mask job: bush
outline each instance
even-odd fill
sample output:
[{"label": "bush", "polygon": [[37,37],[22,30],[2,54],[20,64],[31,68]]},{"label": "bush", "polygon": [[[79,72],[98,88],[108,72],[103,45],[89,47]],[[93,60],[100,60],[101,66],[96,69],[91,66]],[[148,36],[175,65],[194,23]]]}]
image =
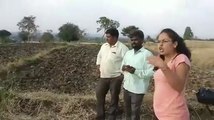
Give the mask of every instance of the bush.
[{"label": "bush", "polygon": [[78,41],[83,35],[84,31],[80,30],[78,26],[74,24],[68,23],[63,25],[59,28],[60,33],[59,31],[58,36],[58,37],[64,41],[70,42],[73,41]]},{"label": "bush", "polygon": [[43,33],[43,34],[40,41],[43,42],[53,42],[54,41],[54,37],[50,32],[47,32]]},{"label": "bush", "polygon": [[0,43],[5,44],[14,42],[10,39],[11,38],[6,37],[2,38],[0,38]]}]

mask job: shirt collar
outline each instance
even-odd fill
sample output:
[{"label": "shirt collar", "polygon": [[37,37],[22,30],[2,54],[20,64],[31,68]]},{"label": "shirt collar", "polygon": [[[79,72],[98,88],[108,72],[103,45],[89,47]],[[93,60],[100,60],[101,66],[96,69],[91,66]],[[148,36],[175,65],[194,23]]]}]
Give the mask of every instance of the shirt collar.
[{"label": "shirt collar", "polygon": [[[142,48],[138,50],[135,54],[140,53],[138,52],[143,52],[145,49],[143,46]],[[134,49],[132,49],[132,50],[134,54]]]},{"label": "shirt collar", "polygon": [[118,40],[113,46],[116,47],[118,46],[119,42]]},{"label": "shirt collar", "polygon": [[[113,45],[110,47],[117,47],[119,45],[119,41],[118,41]],[[104,44],[110,46],[110,45],[107,41],[107,43]]]}]

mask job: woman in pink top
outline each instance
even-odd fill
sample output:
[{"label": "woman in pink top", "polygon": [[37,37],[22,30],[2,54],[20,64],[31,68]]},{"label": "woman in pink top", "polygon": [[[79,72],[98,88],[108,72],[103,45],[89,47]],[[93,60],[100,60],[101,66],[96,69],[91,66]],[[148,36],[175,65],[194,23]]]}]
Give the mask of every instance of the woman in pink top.
[{"label": "woman in pink top", "polygon": [[148,59],[150,64],[154,65],[158,68],[154,75],[155,84],[155,88],[153,104],[155,114],[159,120],[188,120],[190,119],[187,105],[184,93],[185,91],[185,86],[187,82],[188,75],[190,68],[190,62],[191,54],[189,50],[186,46],[183,39],[174,31],[170,29],[166,29],[162,30],[158,37],[158,45],[160,56],[153,56]]}]

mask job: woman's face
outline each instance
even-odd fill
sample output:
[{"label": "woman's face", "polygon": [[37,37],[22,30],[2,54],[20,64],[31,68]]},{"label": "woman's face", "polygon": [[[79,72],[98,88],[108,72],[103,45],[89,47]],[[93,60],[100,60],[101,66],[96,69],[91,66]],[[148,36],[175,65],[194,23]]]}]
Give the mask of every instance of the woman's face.
[{"label": "woman's face", "polygon": [[158,38],[158,49],[160,54],[163,55],[167,55],[174,54],[175,51],[176,53],[176,50],[177,42],[173,42],[172,40],[168,35],[168,34],[163,32],[163,33],[160,34]]}]

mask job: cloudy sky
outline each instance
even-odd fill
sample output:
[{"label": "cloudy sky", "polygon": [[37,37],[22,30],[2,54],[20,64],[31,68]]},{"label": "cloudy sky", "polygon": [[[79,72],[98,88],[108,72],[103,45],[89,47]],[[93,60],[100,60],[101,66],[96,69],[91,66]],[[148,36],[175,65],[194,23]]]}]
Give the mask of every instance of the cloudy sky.
[{"label": "cloudy sky", "polygon": [[47,30],[51,29],[55,32],[58,32],[58,28],[64,24],[69,22],[78,25],[81,29],[85,29],[87,33],[96,34],[96,28],[100,26],[96,22],[101,16],[105,16],[111,19],[116,20],[120,22],[120,26],[119,30],[130,25],[134,25],[138,27],[143,30],[145,34],[153,36],[157,35],[162,29],[168,27],[173,29],[181,35],[183,35],[186,26],[190,26],[193,32],[197,37],[204,38],[214,38],[214,0],[0,0],[0,29],[4,29],[8,30],[12,32],[18,31],[17,23],[25,16],[29,16],[31,15],[36,16],[36,24],[39,25],[39,30],[43,32]]}]

